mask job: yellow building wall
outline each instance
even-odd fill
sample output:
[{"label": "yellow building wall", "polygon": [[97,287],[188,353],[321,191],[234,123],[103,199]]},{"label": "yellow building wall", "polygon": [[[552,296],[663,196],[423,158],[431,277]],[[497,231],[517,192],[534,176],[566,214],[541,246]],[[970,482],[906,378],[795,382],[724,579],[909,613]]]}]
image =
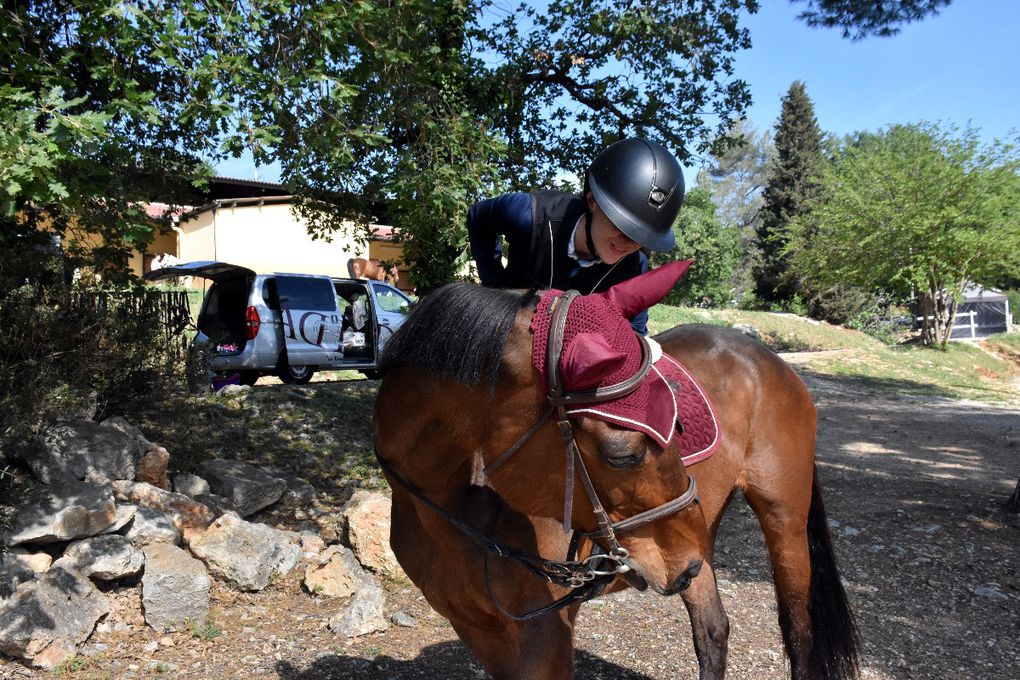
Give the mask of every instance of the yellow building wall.
[{"label": "yellow building wall", "polygon": [[359,246],[353,240],[341,234],[334,234],[331,241],[313,239],[308,233],[306,225],[293,214],[288,203],[257,206],[220,207],[201,213],[193,220],[181,224],[182,233],[179,259],[185,262],[200,260],[215,260],[247,267],[259,273],[290,272],[345,276],[347,260],[352,257],[364,257],[366,249]]}]

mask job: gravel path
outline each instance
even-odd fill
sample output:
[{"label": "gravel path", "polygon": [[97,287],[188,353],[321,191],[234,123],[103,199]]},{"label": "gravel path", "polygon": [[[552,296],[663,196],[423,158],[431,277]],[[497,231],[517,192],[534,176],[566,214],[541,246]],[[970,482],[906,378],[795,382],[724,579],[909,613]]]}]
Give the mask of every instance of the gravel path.
[{"label": "gravel path", "polygon": [[[909,397],[853,387],[816,375],[801,367],[819,407],[819,467],[836,548],[863,640],[864,679],[1015,678],[1020,666],[1020,516],[1005,513],[1002,506],[1020,475],[1020,410],[959,401]],[[260,594],[244,594],[216,585],[211,617],[223,634],[208,640],[183,634],[162,636],[141,625],[138,587],[115,590],[115,619],[132,623],[133,633],[99,633],[91,639],[90,656],[64,678],[277,678],[300,680],[335,678],[479,678],[485,676],[443,618],[431,612],[414,587],[389,583],[388,606],[414,616],[418,624],[348,641],[334,636],[324,627],[332,606],[301,592],[296,576],[283,579]],[[584,605],[577,630],[577,678],[696,678],[697,673],[686,612],[680,599],[627,591]],[[739,498],[724,521],[716,563],[722,597],[731,621],[729,678],[763,680],[789,677],[777,627],[771,581],[760,530]],[[0,660],[0,678],[52,677]]]}]

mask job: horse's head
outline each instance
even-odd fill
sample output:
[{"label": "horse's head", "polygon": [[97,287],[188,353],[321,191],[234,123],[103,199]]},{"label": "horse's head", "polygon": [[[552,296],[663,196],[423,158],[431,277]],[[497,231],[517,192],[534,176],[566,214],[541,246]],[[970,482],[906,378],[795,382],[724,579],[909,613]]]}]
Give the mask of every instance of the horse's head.
[{"label": "horse's head", "polygon": [[[468,483],[488,483],[514,509],[529,515],[556,518],[575,530],[594,533],[591,540],[617,555],[607,560],[640,587],[646,582],[662,592],[674,593],[686,586],[707,554],[707,532],[694,487],[672,442],[675,419],[670,393],[655,369],[648,369],[652,348],[633,332],[626,318],[660,300],[682,275],[688,263],[673,263],[614,287],[603,294],[576,297],[568,303],[557,291],[537,296],[459,284],[444,287],[424,297],[387,345],[382,368],[386,373],[375,407],[375,434],[380,457],[392,467],[386,474],[399,475],[440,506],[453,508],[465,498]],[[568,312],[560,331],[556,308]],[[559,396],[549,394],[549,384],[559,384]],[[556,349],[555,360],[548,360],[548,347]],[[583,396],[594,389],[596,400]]]},{"label": "horse's head", "polygon": [[[679,592],[695,577],[707,553],[708,535],[692,481],[687,474],[675,445],[676,412],[671,391],[656,369],[648,367],[654,348],[633,332],[626,318],[661,299],[682,275],[690,263],[673,263],[596,295],[569,298],[554,290],[542,295],[535,310],[521,310],[504,348],[491,439],[484,444],[483,463],[490,484],[515,508],[528,513],[556,517],[575,530],[588,533],[605,549],[628,553],[624,563],[640,575],[631,582],[641,587],[643,579],[661,592]],[[551,411],[550,421],[516,448],[530,418],[537,422]],[[600,519],[600,504],[608,516]]]}]

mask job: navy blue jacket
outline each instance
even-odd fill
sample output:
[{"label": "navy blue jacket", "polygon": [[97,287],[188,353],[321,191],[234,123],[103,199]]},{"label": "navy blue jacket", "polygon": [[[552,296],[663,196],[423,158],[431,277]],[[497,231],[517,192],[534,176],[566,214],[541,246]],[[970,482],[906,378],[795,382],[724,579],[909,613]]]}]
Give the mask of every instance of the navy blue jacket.
[{"label": "navy blue jacket", "polygon": [[[640,251],[626,257],[613,266],[599,262],[588,267],[582,267],[568,255],[568,243],[578,219],[585,213],[586,203],[581,196],[555,191],[537,191],[529,193],[511,193],[478,202],[468,212],[467,227],[472,256],[476,263],[481,283],[486,286],[503,288],[574,289],[584,294],[603,291],[615,284],[647,271],[647,257]],[[642,311],[630,321],[633,328],[643,334],[647,334],[647,311]],[[503,250],[500,237],[505,239],[508,247],[506,267],[502,262]]]}]

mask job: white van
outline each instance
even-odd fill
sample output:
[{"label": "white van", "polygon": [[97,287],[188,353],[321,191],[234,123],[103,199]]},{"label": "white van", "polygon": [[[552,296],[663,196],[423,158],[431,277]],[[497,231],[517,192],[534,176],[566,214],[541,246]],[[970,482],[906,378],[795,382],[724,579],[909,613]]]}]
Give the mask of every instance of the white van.
[{"label": "white van", "polygon": [[182,277],[199,277],[211,280],[197,322],[198,332],[191,346],[210,353],[212,369],[218,371],[238,371],[242,384],[254,384],[259,376],[272,374],[291,384],[307,384],[316,370],[357,370],[372,378],[377,377],[379,356],[386,341],[403,322],[412,302],[402,291],[382,282],[293,273],[258,274],[247,268],[220,262],[202,261],[161,268],[144,275],[148,281]]}]

